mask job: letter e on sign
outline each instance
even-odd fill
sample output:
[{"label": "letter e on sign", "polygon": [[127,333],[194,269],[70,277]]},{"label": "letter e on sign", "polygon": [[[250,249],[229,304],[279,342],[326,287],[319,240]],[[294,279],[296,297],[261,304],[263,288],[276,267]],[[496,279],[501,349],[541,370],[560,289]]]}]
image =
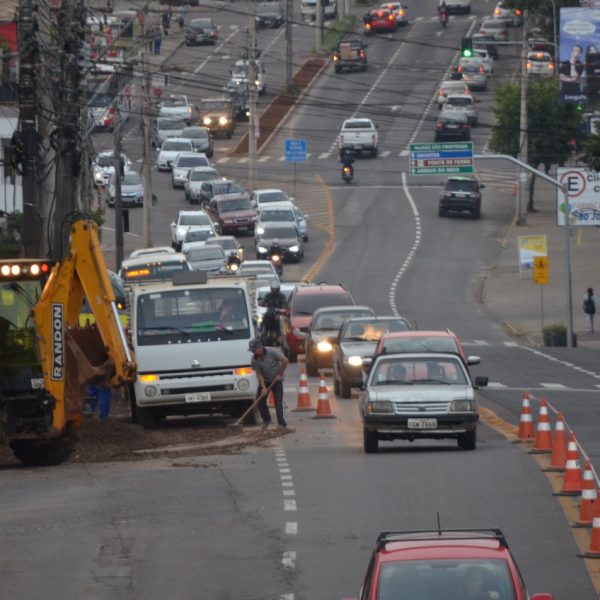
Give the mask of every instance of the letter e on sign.
[{"label": "letter e on sign", "polygon": [[533,278],[534,282],[538,285],[544,285],[548,284],[549,280],[548,267],[548,256],[536,256],[533,260]]},{"label": "letter e on sign", "polygon": [[584,175],[580,172],[575,170],[564,172],[560,177],[560,182],[564,185],[566,185],[568,197],[573,198],[577,197],[584,193],[586,188],[586,183]]}]

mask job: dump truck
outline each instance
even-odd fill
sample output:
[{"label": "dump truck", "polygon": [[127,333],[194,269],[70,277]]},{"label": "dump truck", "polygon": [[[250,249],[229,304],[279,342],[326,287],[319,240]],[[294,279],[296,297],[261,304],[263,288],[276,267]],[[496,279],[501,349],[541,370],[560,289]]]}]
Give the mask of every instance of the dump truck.
[{"label": "dump truck", "polygon": [[[83,417],[83,408],[86,386],[91,383],[116,388],[134,380],[136,364],[120,322],[113,289],[99,243],[96,224],[91,220],[80,219],[71,224],[69,245],[64,257],[58,261],[25,258],[0,260],[0,442],[9,445],[18,459],[25,465],[50,465],[63,463],[72,453]],[[81,327],[80,316],[84,302],[93,316]]]}]

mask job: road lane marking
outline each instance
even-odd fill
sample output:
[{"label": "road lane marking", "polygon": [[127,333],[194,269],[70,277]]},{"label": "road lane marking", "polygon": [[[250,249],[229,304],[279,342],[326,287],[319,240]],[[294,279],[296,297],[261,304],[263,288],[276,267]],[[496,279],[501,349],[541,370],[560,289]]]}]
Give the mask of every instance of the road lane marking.
[{"label": "road lane marking", "polygon": [[288,535],[296,535],[298,532],[298,523],[296,522],[286,522],[285,529],[285,533]]},{"label": "road lane marking", "polygon": [[215,161],[219,164],[224,164],[228,162],[229,162],[231,157],[222,157],[216,160],[218,161]]},{"label": "road lane marking", "polygon": [[284,500],[284,510],[287,511],[297,511],[297,505],[295,500],[285,499]]},{"label": "road lane marking", "polygon": [[566,389],[567,386],[564,385],[559,383],[548,383],[541,382],[538,384],[544,388],[553,389]]},{"label": "road lane marking", "polygon": [[[225,44],[228,43],[231,38],[237,34],[237,25],[232,25],[231,28],[233,29],[232,33],[227,36],[213,51],[213,53],[209,54],[205,60],[201,62],[198,66],[193,72],[193,74],[197,74],[208,62],[211,58],[218,54]],[[182,83],[178,88],[183,86]]]},{"label": "road lane marking", "polygon": [[294,569],[296,562],[296,551],[287,551],[283,553],[282,560],[282,567],[289,569]]},{"label": "road lane marking", "polygon": [[261,156],[258,160],[259,163],[263,163],[271,159],[271,157],[269,156]]},{"label": "road lane marking", "polygon": [[324,152],[319,155],[319,159],[325,159],[329,157],[330,156],[330,152]]}]

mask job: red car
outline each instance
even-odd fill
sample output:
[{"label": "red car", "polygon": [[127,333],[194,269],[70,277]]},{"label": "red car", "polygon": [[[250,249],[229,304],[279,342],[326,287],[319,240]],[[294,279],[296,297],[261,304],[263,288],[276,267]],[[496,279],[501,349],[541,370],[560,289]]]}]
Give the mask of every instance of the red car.
[{"label": "red car", "polygon": [[288,307],[281,319],[283,348],[291,362],[296,362],[298,354],[305,352],[305,338],[311,322],[313,313],[319,308],[329,306],[343,306],[354,305],[355,303],[349,291],[339,284],[312,284],[295,288],[292,292],[289,299]]},{"label": "red car", "polygon": [[257,212],[251,205],[248,195],[244,193],[240,194],[234,194],[214,195],[208,206],[207,211],[214,223],[216,231],[220,235],[234,234],[246,232],[252,233],[254,229]]},{"label": "red car", "polygon": [[552,594],[542,593],[529,596],[503,533],[499,529],[479,530],[440,530],[428,531],[384,532],[380,534],[366,574],[360,600],[430,599],[445,598],[451,599],[512,600],[553,600]]},{"label": "red car", "polygon": [[371,10],[363,18],[364,27],[363,25],[365,35],[370,35],[383,32],[395,32],[398,28],[398,21],[395,14],[388,10],[380,8],[380,9]]},{"label": "red car", "polygon": [[466,366],[479,364],[481,359],[477,356],[467,356],[458,338],[455,333],[449,330],[412,330],[385,334],[380,339],[374,353],[375,357],[383,352],[392,353],[396,353],[407,352],[411,353],[418,352],[447,352],[458,354],[461,358]]}]

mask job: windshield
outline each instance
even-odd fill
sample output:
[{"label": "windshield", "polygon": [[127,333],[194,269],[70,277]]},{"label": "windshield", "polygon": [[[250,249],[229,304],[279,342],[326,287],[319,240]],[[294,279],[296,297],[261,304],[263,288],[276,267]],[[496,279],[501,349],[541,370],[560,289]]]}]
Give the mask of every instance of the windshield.
[{"label": "windshield", "polygon": [[235,64],[232,70],[232,76],[236,78],[247,78],[248,69],[248,65],[246,64]]},{"label": "windshield", "polygon": [[201,170],[202,171],[192,171],[190,179],[192,181],[204,181],[209,180],[213,178],[218,175],[217,171],[213,169],[205,171]]},{"label": "windshield", "polygon": [[188,157],[181,157],[177,160],[176,164],[176,168],[187,168],[197,166],[208,166],[208,159],[203,156],[193,156]]},{"label": "windshield", "polygon": [[189,264],[185,261],[170,262],[166,262],[148,263],[148,264],[132,267],[125,267],[122,272],[122,277],[123,281],[131,283],[140,282],[144,282],[152,280],[160,280],[171,279],[174,272],[189,271],[190,269]]},{"label": "windshield", "polygon": [[312,315],[317,308],[328,306],[343,305],[350,305],[354,304],[348,292],[342,293],[332,293],[302,294],[296,296],[293,304],[292,311],[294,314],[305,315]]},{"label": "windshield", "polygon": [[211,225],[212,221],[209,216],[205,213],[200,213],[196,214],[186,214],[180,215],[179,222],[179,226],[202,225]]},{"label": "windshield", "polygon": [[261,192],[258,197],[259,204],[266,203],[287,201],[289,200],[288,195],[281,191],[276,191],[272,192]]},{"label": "windshield", "polygon": [[478,183],[474,181],[464,180],[458,180],[448,179],[445,187],[446,191],[477,191],[478,187]]},{"label": "windshield", "polygon": [[113,97],[109,94],[103,94],[101,93],[94,96],[92,96],[89,102],[89,106],[95,108],[106,108],[110,106],[113,101]]},{"label": "windshield", "polygon": [[208,139],[209,135],[208,134],[208,130],[204,128],[184,128],[182,132],[182,137],[193,139]]},{"label": "windshield", "polygon": [[260,214],[260,222],[295,222],[295,215],[293,210],[288,211],[284,210],[263,210]]},{"label": "windshield", "polygon": [[37,301],[42,289],[42,282],[38,280],[31,281],[16,281],[4,282],[0,284],[0,395],[21,390],[32,390],[43,386],[42,371],[39,359],[34,324],[30,311]]},{"label": "windshield", "polygon": [[[126,171],[122,179],[122,185],[126,186],[131,185],[129,186],[136,185],[141,185],[141,179],[138,173],[133,171]],[[114,179],[114,173],[113,176]]]},{"label": "windshield", "polygon": [[214,232],[210,229],[197,229],[195,230],[191,230],[186,233],[184,240],[185,242],[202,241],[207,241],[210,237],[214,237]]},{"label": "windshield", "polygon": [[187,107],[187,102],[184,97],[170,97],[163,100],[162,105],[164,107]]},{"label": "windshield", "polygon": [[454,97],[448,98],[447,104],[452,106],[456,106],[469,107],[473,105],[472,99],[466,96],[462,97]]},{"label": "windshield", "polygon": [[197,262],[202,261],[215,260],[219,259],[224,260],[225,258],[224,252],[222,248],[213,246],[207,246],[195,249],[188,251],[188,260],[191,262]]},{"label": "windshield", "polygon": [[344,128],[347,129],[372,129],[372,125],[370,121],[353,121],[345,123]]},{"label": "windshield", "polygon": [[182,130],[185,126],[184,121],[174,120],[158,120],[158,130],[163,131],[177,131]]},{"label": "windshield", "polygon": [[471,73],[477,73],[481,72],[481,68],[480,65],[474,64],[465,64],[461,65],[461,67],[462,72]]},{"label": "windshield", "polygon": [[193,19],[190,24],[192,28],[199,29],[208,28],[212,28],[212,23],[210,19]]},{"label": "windshield", "polygon": [[225,250],[238,250],[237,244],[236,244],[235,240],[231,239],[215,238],[214,240],[210,240],[210,245],[217,245],[221,246]]},{"label": "windshield", "polygon": [[453,337],[447,336],[442,337],[428,336],[416,336],[414,337],[391,338],[384,341],[384,348],[387,353],[404,352],[442,352],[459,353],[459,350]]},{"label": "windshield", "polygon": [[179,151],[177,150],[186,151],[192,151],[191,142],[177,141],[172,140],[168,140],[163,143],[161,150],[166,151]]},{"label": "windshield", "polygon": [[[111,152],[111,154],[102,154],[97,156],[96,161],[96,165],[103,168],[110,167],[114,167],[114,156]],[[121,159],[125,162],[126,159],[124,157]]]},{"label": "windshield", "polygon": [[515,592],[508,566],[505,560],[487,559],[436,559],[431,560],[407,560],[382,563],[376,598],[380,600],[395,600],[400,597],[413,598],[500,598],[504,600],[515,600]]},{"label": "windshield", "polygon": [[351,309],[337,312],[328,312],[322,315],[318,315],[315,322],[312,326],[312,330],[338,330],[346,320],[353,317],[369,316],[373,313],[369,310],[355,310]]},{"label": "windshield", "polygon": [[351,320],[347,322],[342,332],[341,339],[346,341],[369,342],[377,341],[386,333],[396,331],[405,331],[409,329],[408,323],[404,319],[398,318],[385,320],[381,319],[374,319],[370,320],[364,319],[355,322]]},{"label": "windshield", "polygon": [[248,210],[252,209],[250,202],[246,199],[238,199],[234,200],[220,201],[219,206],[221,212],[228,212]]},{"label": "windshield", "polygon": [[206,100],[198,103],[197,107],[200,112],[208,112],[212,111],[229,112],[229,104],[226,102],[217,100],[211,101],[206,101]]},{"label": "windshield", "polygon": [[230,182],[224,182],[220,183],[213,183],[213,194],[216,195],[226,194],[233,193],[244,193],[244,190],[242,186],[236,183]]},{"label": "windshield", "polygon": [[250,337],[250,322],[244,290],[238,289],[211,287],[211,289],[185,289],[141,295],[138,299],[137,308],[137,341],[139,345],[162,345],[172,343],[186,343],[246,339]]},{"label": "windshield", "polygon": [[370,380],[372,385],[378,386],[389,385],[410,385],[431,383],[463,385],[467,384],[466,376],[459,360],[454,358],[430,358],[426,357],[418,358],[408,356],[404,357],[394,357],[377,361],[374,371]]}]

